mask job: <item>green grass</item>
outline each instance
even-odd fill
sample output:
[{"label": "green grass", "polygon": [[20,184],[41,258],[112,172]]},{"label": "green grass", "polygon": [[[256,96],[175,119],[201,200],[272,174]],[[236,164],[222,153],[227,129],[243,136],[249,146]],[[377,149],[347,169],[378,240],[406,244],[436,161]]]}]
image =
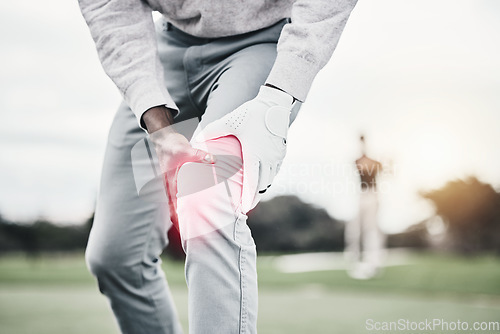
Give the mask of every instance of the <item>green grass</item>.
[{"label": "green grass", "polygon": [[265,286],[280,288],[290,288],[300,286],[306,283],[319,285],[327,289],[336,290],[369,291],[402,293],[409,294],[413,293],[424,294],[444,293],[458,295],[477,294],[500,295],[500,258],[492,256],[485,256],[465,258],[451,255],[440,255],[425,253],[409,255],[408,265],[388,267],[380,278],[364,281],[350,279],[345,271],[338,270],[288,274],[279,273],[273,267],[273,258],[261,258],[259,262],[259,276],[261,284]]},{"label": "green grass", "polygon": [[[396,321],[401,318],[416,321],[438,318],[450,321],[500,321],[500,259],[484,256],[468,259],[453,256],[421,254],[411,256],[411,265],[389,267],[380,278],[368,281],[356,281],[349,278],[344,271],[327,271],[293,274],[280,273],[273,267],[273,257],[259,258],[259,333],[283,334],[308,333],[370,333],[364,326],[368,318],[377,321]],[[0,334],[66,334],[89,333],[119,333],[105,298],[99,294],[94,280],[87,271],[81,254],[67,256],[43,256],[34,261],[21,256],[0,257]],[[166,260],[164,265],[181,320],[187,334],[187,296],[182,263]],[[398,333],[424,333],[413,331],[398,331]],[[500,333],[484,331],[480,333]]]}]

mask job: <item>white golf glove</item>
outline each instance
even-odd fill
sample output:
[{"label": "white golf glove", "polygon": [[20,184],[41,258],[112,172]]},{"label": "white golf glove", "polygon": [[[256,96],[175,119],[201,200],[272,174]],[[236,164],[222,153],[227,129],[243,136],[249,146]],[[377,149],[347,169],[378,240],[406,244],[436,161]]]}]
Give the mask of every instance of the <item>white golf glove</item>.
[{"label": "white golf glove", "polygon": [[238,138],[242,146],[243,164],[243,184],[241,210],[245,214],[257,205],[261,196],[271,184],[281,165],[286,153],[286,139],[289,126],[291,110],[293,106],[294,99],[291,95],[272,87],[262,86],[257,96],[252,100],[245,103],[222,118],[209,124],[194,138],[195,142],[201,143],[207,140],[219,138],[224,136],[233,135]]}]

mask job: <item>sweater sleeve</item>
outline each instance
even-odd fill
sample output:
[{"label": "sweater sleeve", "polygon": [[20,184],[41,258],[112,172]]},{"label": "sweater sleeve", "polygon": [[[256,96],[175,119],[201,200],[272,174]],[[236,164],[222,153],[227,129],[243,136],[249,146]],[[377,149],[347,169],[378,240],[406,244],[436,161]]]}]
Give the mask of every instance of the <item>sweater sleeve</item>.
[{"label": "sweater sleeve", "polygon": [[333,54],[351,12],[356,4],[357,0],[297,0],[292,7],[291,23],[285,25],[279,38],[277,49],[277,57],[270,74],[266,82],[285,91],[300,101],[304,101],[316,75],[326,64]]},{"label": "sweater sleeve", "polygon": [[151,107],[165,105],[171,109],[179,110],[165,87],[162,67],[158,55],[154,24],[152,17],[152,9],[142,1],[138,0],[79,0],[80,9],[94,39],[101,63],[105,71],[115,84],[136,116],[140,126],[142,114]]}]

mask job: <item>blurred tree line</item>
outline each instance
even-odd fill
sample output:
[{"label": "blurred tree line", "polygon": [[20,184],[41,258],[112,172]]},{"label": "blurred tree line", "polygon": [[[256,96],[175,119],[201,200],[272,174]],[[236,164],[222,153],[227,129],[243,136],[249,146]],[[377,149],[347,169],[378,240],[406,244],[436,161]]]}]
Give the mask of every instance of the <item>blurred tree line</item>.
[{"label": "blurred tree line", "polygon": [[344,247],[344,223],[331,217],[325,210],[304,202],[295,196],[280,196],[261,203],[253,210],[249,214],[248,222],[259,251],[268,252],[299,252],[322,251],[342,251]]},{"label": "blurred tree line", "polygon": [[446,225],[446,235],[438,247],[465,254],[470,254],[487,251],[500,255],[500,195],[491,185],[483,183],[475,177],[470,177],[464,180],[451,181],[439,189],[422,193],[424,197],[431,200],[436,208],[436,214],[442,217]]},{"label": "blurred tree line", "polygon": [[68,251],[84,249],[86,245],[91,226],[92,226],[93,216],[86,220],[83,224],[75,225],[58,225],[43,219],[38,220],[32,223],[18,223],[7,220],[0,216],[0,253],[18,251],[22,251],[34,257],[41,252]]},{"label": "blurred tree line", "polygon": [[[471,177],[465,180],[451,181],[439,189],[420,194],[433,202],[436,208],[436,214],[442,217],[445,224],[444,234],[437,238],[429,232],[428,220],[409,227],[406,231],[388,236],[388,247],[434,248],[469,254],[486,251],[500,253],[500,194],[495,191],[491,185],[480,182],[477,178]],[[325,251],[342,251],[344,247],[344,222],[332,218],[325,210],[304,202],[294,196],[280,196],[259,204],[249,215],[248,223],[251,228],[259,252],[302,252]],[[88,235],[92,225],[93,216],[80,225],[58,225],[45,220],[38,220],[30,224],[22,224],[6,220],[0,216],[0,253],[22,251],[34,256],[41,252],[83,250],[86,246]],[[179,236],[175,229],[170,229],[169,234],[170,244],[166,252],[175,258],[184,258]]]},{"label": "blurred tree line", "polygon": [[[485,252],[500,255],[500,194],[489,184],[483,183],[475,177],[469,177],[464,180],[460,179],[448,182],[441,188],[434,190],[421,192],[421,196],[431,201],[435,207],[436,217],[432,217],[410,227],[402,233],[391,235],[389,239],[389,246],[397,247],[429,248],[440,251],[452,252],[467,255],[471,255]],[[436,221],[442,225],[439,233],[432,233],[433,225]],[[437,216],[442,219],[435,220]]]},{"label": "blurred tree line", "polygon": [[[303,202],[295,196],[281,196],[262,203],[249,214],[249,223],[259,251],[268,252],[338,251],[343,250],[343,239],[344,223],[329,216],[326,211]],[[38,220],[31,224],[21,224],[3,219],[0,215],[0,253],[22,251],[34,256],[41,252],[84,250],[93,221],[93,216],[81,225],[57,225],[45,220]],[[177,230],[170,228],[169,235],[170,243],[165,251],[174,257],[180,258],[184,257]]]}]

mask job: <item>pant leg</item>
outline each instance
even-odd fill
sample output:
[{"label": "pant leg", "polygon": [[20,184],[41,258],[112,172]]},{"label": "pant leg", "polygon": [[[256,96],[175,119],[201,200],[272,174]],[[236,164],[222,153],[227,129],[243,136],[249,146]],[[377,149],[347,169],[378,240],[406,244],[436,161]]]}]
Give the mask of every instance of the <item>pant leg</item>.
[{"label": "pant leg", "polygon": [[[160,187],[152,187],[151,194],[138,196],[133,171],[147,171],[152,162],[139,160],[135,154],[132,167],[133,146],[147,138],[146,133],[138,127],[136,118],[126,105],[122,103],[115,117],[109,134],[94,222],[86,252],[86,257],[89,268],[97,278],[100,289],[109,299],[116,318],[123,333],[162,333],[177,334],[182,332],[168,286],[161,268],[160,254],[168,242],[166,233],[171,226],[167,203],[155,200],[165,196],[156,192],[165,190]],[[159,55],[165,70],[166,85],[174,100],[181,110],[175,118],[176,123],[187,120],[200,118],[201,113],[191,99],[183,62],[189,46],[203,42],[194,38],[182,41],[166,34],[166,26],[164,22],[157,22],[158,49]],[[193,122],[182,122],[187,125],[177,129],[189,139],[196,126],[192,127]]]},{"label": "pant leg", "polygon": [[170,226],[168,208],[164,205],[142,200],[137,194],[131,165],[131,147],[146,135],[138,126],[134,115],[126,105],[122,103],[115,117],[109,134],[94,222],[86,251],[86,259],[90,270],[97,278],[100,290],[108,298],[122,333],[153,333],[178,334],[182,331],[165,277],[161,267],[160,255],[167,242],[167,231]]},{"label": "pant leg", "polygon": [[344,235],[345,239],[345,258],[350,266],[356,265],[361,259],[361,224],[362,214],[361,208],[355,218],[348,222],[345,227],[345,231]]},{"label": "pant leg", "polygon": [[180,169],[178,179],[178,211],[181,239],[187,255],[185,271],[189,292],[189,313],[190,333],[256,333],[257,299],[256,253],[252,236],[246,222],[247,217],[239,212],[243,177],[240,145],[236,137],[225,137],[207,142],[204,148],[216,156],[217,161],[215,165],[196,163],[185,164]]},{"label": "pant leg", "polygon": [[375,270],[381,266],[382,262],[384,238],[378,224],[378,196],[376,191],[372,189],[366,190],[363,196],[364,203],[363,208],[363,220],[362,222],[363,226],[362,230],[363,238],[362,240],[363,244],[363,260],[367,265]]},{"label": "pant leg", "polygon": [[[244,215],[239,212],[237,203],[241,198],[242,173],[241,168],[241,147],[235,137],[225,137],[206,144],[203,148],[218,156],[218,162],[215,167],[197,163],[186,164],[179,170],[178,185],[178,208],[179,224],[183,246],[186,252],[186,278],[189,289],[189,311],[190,333],[256,333],[257,311],[257,291],[256,248]],[[202,115],[202,122],[198,128],[230,112],[243,103],[255,97],[260,87],[268,75],[276,56],[276,45],[284,21],[270,28],[252,33],[220,39],[200,39],[185,34],[163,23],[159,38],[159,51],[165,71],[166,85],[181,109],[191,107]],[[188,97],[184,99],[183,85],[187,87]],[[206,186],[207,180],[216,180],[212,186]]]},{"label": "pant leg", "polygon": [[[203,172],[207,165],[193,163],[181,167],[178,180],[179,188],[178,208],[179,222],[183,244],[187,254],[186,263],[186,278],[189,290],[189,321],[191,334],[208,333],[257,333],[258,293],[256,263],[256,247],[247,223],[247,216],[238,211],[241,198],[243,173],[241,169],[242,159],[241,147],[236,137],[225,137],[210,141],[199,147],[216,155],[218,162],[228,157],[233,157],[213,167],[213,172]],[[198,129],[230,112],[245,102],[255,97],[259,88],[264,82],[273,64],[276,54],[276,43],[267,42],[247,45],[213,66],[218,74],[211,85],[205,111]],[[188,191],[190,183],[204,183],[198,179],[214,175],[215,180],[224,180],[210,187],[204,187],[199,192]],[[215,46],[205,45],[201,53],[209,56],[205,63],[205,68],[211,66],[209,59],[217,59]],[[197,78],[192,84],[197,85],[203,83],[203,79]],[[223,50],[227,46],[216,45]]]}]

